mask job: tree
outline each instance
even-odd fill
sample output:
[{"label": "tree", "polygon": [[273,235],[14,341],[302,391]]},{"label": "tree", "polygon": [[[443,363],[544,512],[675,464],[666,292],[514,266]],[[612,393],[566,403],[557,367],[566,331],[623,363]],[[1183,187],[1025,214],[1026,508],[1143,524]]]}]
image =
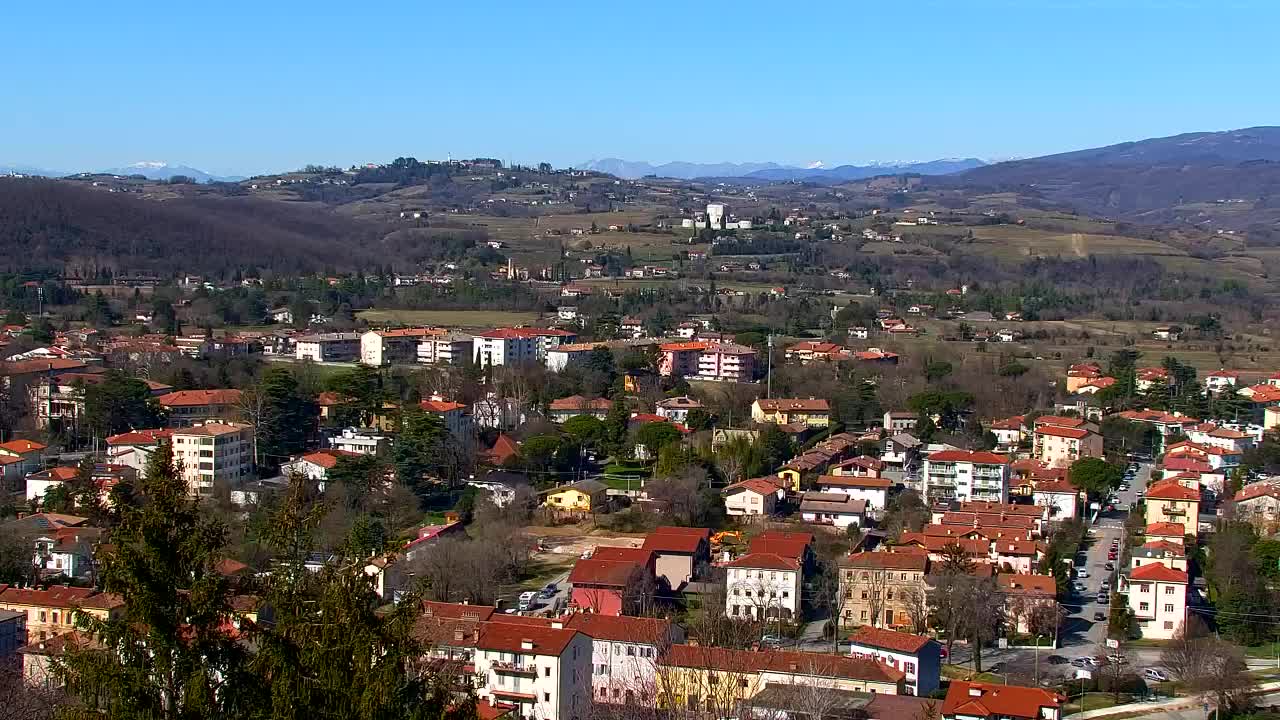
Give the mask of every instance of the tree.
[{"label": "tree", "polygon": [[204,514],[175,465],[170,444],[164,443],[151,455],[140,489],[145,501],[139,506],[120,508],[121,522],[112,535],[112,550],[102,556],[100,574],[104,591],[119,599],[123,610],[118,618],[100,619],[85,613],[76,614],[76,626],[97,642],[72,643],[69,651],[54,669],[71,693],[82,698],[90,698],[112,718],[169,719],[204,717],[247,717],[263,697],[262,676],[249,671],[247,647],[225,629],[226,618],[232,617],[231,588],[216,568],[227,536],[223,523]]},{"label": "tree", "polygon": [[982,653],[984,646],[998,636],[1005,620],[1004,597],[998,590],[994,578],[965,576],[962,580],[964,602],[967,608],[962,625],[970,642],[974,671],[978,673],[982,672]]},{"label": "tree", "polygon": [[454,479],[460,469],[461,461],[457,445],[439,417],[425,412],[417,408],[410,408],[401,413],[401,431],[392,450],[392,458],[398,480],[423,500],[431,494],[431,488],[427,481],[429,475]]},{"label": "tree", "polygon": [[605,423],[593,415],[579,415],[568,418],[562,425],[562,430],[580,445],[586,447],[596,447],[604,440],[605,432]]},{"label": "tree", "polygon": [[386,475],[386,467],[382,459],[374,455],[339,456],[334,465],[326,474],[326,482],[335,486],[341,486],[344,491],[342,495],[349,509],[367,511],[372,507],[376,496],[384,486]]},{"label": "tree", "polygon": [[927,382],[931,383],[935,383],[951,374],[953,370],[951,362],[930,360],[926,362],[923,372]]},{"label": "tree", "polygon": [[520,454],[526,466],[531,470],[541,472],[548,470],[562,444],[561,439],[554,435],[536,435],[526,439],[520,447]]},{"label": "tree", "polygon": [[1102,496],[1119,487],[1124,475],[1124,469],[1100,458],[1083,458],[1073,463],[1069,470],[1069,478],[1071,483],[1077,487],[1085,490],[1092,496]]},{"label": "tree", "polygon": [[314,402],[301,393],[297,379],[288,369],[276,367],[266,370],[256,388],[249,391],[249,399],[242,398],[242,406],[254,408],[257,417],[248,419],[255,424],[255,453],[258,466],[270,472],[294,455],[305,449],[307,439],[315,425],[319,410]]},{"label": "tree", "polygon": [[643,445],[651,455],[657,455],[666,446],[680,441],[682,436],[680,431],[672,424],[668,422],[651,422],[643,425],[636,431],[635,438],[636,445]]},{"label": "tree", "polygon": [[158,427],[163,424],[161,410],[145,382],[128,376],[118,370],[110,370],[104,373],[100,382],[82,385],[85,408],[86,427],[94,437],[100,438],[134,429]]},{"label": "tree", "polygon": [[898,537],[904,532],[919,532],[930,521],[931,515],[930,510],[918,493],[910,488],[891,496],[886,506],[886,510],[882,525],[890,537]]},{"label": "tree", "polygon": [[347,399],[346,406],[356,414],[358,422],[363,426],[369,425],[375,416],[381,412],[385,400],[380,378],[376,369],[363,365],[333,375],[326,384],[327,389]]}]

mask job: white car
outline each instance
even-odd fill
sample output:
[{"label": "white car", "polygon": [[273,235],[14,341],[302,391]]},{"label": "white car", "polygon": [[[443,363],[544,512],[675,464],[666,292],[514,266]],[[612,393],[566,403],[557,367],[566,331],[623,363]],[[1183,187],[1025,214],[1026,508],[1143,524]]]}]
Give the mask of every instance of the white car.
[{"label": "white car", "polygon": [[1076,571],[1076,577],[1082,579],[1088,578],[1089,574],[1088,570],[1082,568]]},{"label": "white car", "polygon": [[1143,671],[1143,679],[1156,682],[1166,682],[1170,680],[1170,678],[1168,674],[1162,670],[1155,668],[1148,668]]}]

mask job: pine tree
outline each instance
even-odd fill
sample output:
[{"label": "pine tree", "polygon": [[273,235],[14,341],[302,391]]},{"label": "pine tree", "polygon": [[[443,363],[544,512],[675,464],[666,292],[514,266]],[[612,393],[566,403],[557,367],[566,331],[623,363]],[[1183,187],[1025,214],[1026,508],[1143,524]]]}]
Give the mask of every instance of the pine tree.
[{"label": "pine tree", "polygon": [[227,535],[222,523],[203,514],[174,463],[171,446],[165,443],[149,459],[138,505],[120,508],[121,522],[113,534],[110,550],[99,554],[103,590],[123,602],[119,616],[102,620],[84,613],[76,615],[77,626],[93,643],[73,646],[55,668],[71,694],[85,701],[85,707],[66,709],[67,716],[154,720],[246,717],[257,704],[259,681],[247,673],[247,650],[228,628],[232,615],[230,587],[215,567]]}]

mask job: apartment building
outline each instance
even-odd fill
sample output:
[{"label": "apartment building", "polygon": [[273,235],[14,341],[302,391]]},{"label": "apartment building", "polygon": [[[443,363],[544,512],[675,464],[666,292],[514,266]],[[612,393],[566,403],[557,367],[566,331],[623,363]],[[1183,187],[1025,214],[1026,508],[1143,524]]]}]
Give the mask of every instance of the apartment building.
[{"label": "apartment building", "polygon": [[592,640],[585,634],[557,623],[550,627],[490,621],[480,628],[475,644],[473,663],[478,682],[477,696],[495,705],[512,705],[515,716],[532,720],[579,720],[588,716],[592,694]]},{"label": "apartment building", "polygon": [[166,411],[170,427],[184,427],[211,419],[228,420],[240,416],[242,404],[242,391],[235,389],[205,389],[201,390],[187,390],[170,392],[158,397],[157,402]]},{"label": "apartment building", "polygon": [[576,366],[586,362],[589,357],[599,348],[607,349],[609,347],[601,343],[577,343],[575,344],[565,344],[548,350],[545,357],[546,366],[550,371],[559,372],[571,366]]},{"label": "apartment building", "polygon": [[423,337],[417,344],[416,361],[422,364],[451,366],[461,365],[469,359],[473,357],[474,337],[466,334],[454,332],[447,332],[441,334]]},{"label": "apartment building", "polygon": [[361,335],[357,333],[319,333],[302,336],[296,339],[295,350],[297,360],[309,360],[315,362],[352,362],[360,359],[361,347]]},{"label": "apartment building", "polygon": [[55,585],[42,589],[21,588],[0,583],[0,609],[23,613],[26,617],[27,634],[30,641],[39,641],[75,630],[76,616],[81,613],[104,619],[119,617],[123,613],[124,601],[117,595],[99,592],[95,589]]},{"label": "apartment building", "polygon": [[904,673],[906,694],[923,697],[928,695],[940,686],[941,657],[941,645],[930,637],[891,630],[863,626],[850,637],[850,655],[879,661]]},{"label": "apartment building", "polygon": [[193,495],[212,496],[216,481],[234,488],[250,477],[254,468],[254,429],[252,425],[235,422],[216,422],[212,421],[173,431],[172,437],[174,460],[182,462],[182,473]]},{"label": "apartment building", "polygon": [[927,555],[912,553],[862,552],[850,555],[839,562],[840,574],[840,617],[842,626],[869,625],[876,627],[904,626],[911,623],[913,615],[918,612],[925,588],[925,577],[929,563]]},{"label": "apartment building", "polygon": [[659,346],[660,354],[659,371],[661,375],[714,381],[749,382],[754,380],[756,353],[754,349],[732,343],[705,341],[665,343]]},{"label": "apartment building", "polygon": [[926,456],[922,478],[926,496],[930,502],[941,502],[978,500],[1003,503],[1007,501],[1010,475],[1010,461],[1007,456],[986,452],[959,450],[944,450]]},{"label": "apartment building", "polygon": [[1172,478],[1159,481],[1149,487],[1144,499],[1146,523],[1149,525],[1159,523],[1171,523],[1180,525],[1186,535],[1196,536],[1199,526],[1199,511],[1201,496],[1198,480],[1181,480]]},{"label": "apartment building", "polygon": [[515,365],[536,362],[540,343],[537,336],[530,330],[521,328],[499,328],[473,336],[473,361],[480,366]]},{"label": "apartment building", "polygon": [[1154,562],[1135,567],[1120,575],[1118,591],[1126,596],[1128,607],[1135,619],[1143,638],[1172,639],[1183,625],[1186,619],[1186,599],[1190,576],[1185,571],[1175,570],[1162,563]]},{"label": "apartment building", "polygon": [[592,639],[591,671],[592,699],[598,703],[632,705],[638,702],[653,702],[657,683],[657,659],[669,646],[685,641],[684,629],[666,619],[598,615],[593,613],[576,613],[565,619],[564,628],[578,631]]},{"label": "apartment building", "polygon": [[753,552],[739,558],[726,566],[727,574],[726,614],[730,617],[763,620],[777,618],[790,619],[799,616],[802,610],[802,598],[803,566],[802,561],[772,553]]},{"label": "apartment building", "polygon": [[413,363],[417,360],[419,344],[426,338],[444,334],[445,330],[433,328],[407,328],[387,330],[370,330],[360,335],[360,362],[366,366],[381,367],[388,365]]},{"label": "apartment building", "polygon": [[336,450],[355,454],[384,456],[390,451],[391,440],[388,436],[376,433],[363,433],[351,428],[346,428],[338,435],[329,438],[329,446]]},{"label": "apartment building", "polygon": [[1051,467],[1068,467],[1077,460],[1090,457],[1103,457],[1103,440],[1100,434],[1085,426],[1069,427],[1051,424],[1042,424],[1038,420],[1033,433],[1033,457]]}]

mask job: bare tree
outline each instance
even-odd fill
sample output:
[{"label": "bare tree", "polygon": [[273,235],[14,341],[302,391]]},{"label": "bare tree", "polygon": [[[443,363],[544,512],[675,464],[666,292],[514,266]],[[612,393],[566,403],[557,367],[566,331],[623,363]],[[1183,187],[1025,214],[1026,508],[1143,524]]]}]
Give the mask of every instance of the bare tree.
[{"label": "bare tree", "polygon": [[[880,626],[881,616],[886,606],[888,589],[888,571],[881,568],[859,568],[845,571],[847,603],[866,610],[867,614],[866,623],[876,627]],[[854,618],[860,622],[863,618]]]},{"label": "bare tree", "polygon": [[985,644],[997,638],[1005,621],[1004,599],[1000,593],[993,578],[982,578],[964,577],[962,584],[962,601],[967,609],[962,621],[962,625],[971,644],[974,672],[982,672],[982,650]]},{"label": "bare tree", "polygon": [[928,631],[931,611],[927,592],[921,587],[909,587],[899,591],[903,594],[901,604],[904,609],[909,620],[912,632],[919,635],[923,635]]},{"label": "bare tree", "polygon": [[1114,703],[1119,704],[1120,691],[1126,681],[1132,674],[1129,669],[1130,659],[1127,653],[1121,648],[1109,648],[1104,645],[1098,645],[1095,654],[1100,664],[1096,672],[1102,681],[1099,685],[1100,690],[1112,692]]},{"label": "bare tree", "polygon": [[1161,663],[1176,678],[1189,685],[1205,674],[1207,659],[1206,647],[1209,641],[1208,629],[1202,620],[1196,615],[1190,615],[1166,646],[1161,651]]},{"label": "bare tree", "polygon": [[1248,692],[1256,682],[1248,673],[1244,657],[1239,647],[1208,634],[1204,623],[1193,616],[1183,626],[1161,653],[1161,662],[1178,679],[1194,691],[1213,698],[1219,711],[1240,709],[1246,705]]}]

